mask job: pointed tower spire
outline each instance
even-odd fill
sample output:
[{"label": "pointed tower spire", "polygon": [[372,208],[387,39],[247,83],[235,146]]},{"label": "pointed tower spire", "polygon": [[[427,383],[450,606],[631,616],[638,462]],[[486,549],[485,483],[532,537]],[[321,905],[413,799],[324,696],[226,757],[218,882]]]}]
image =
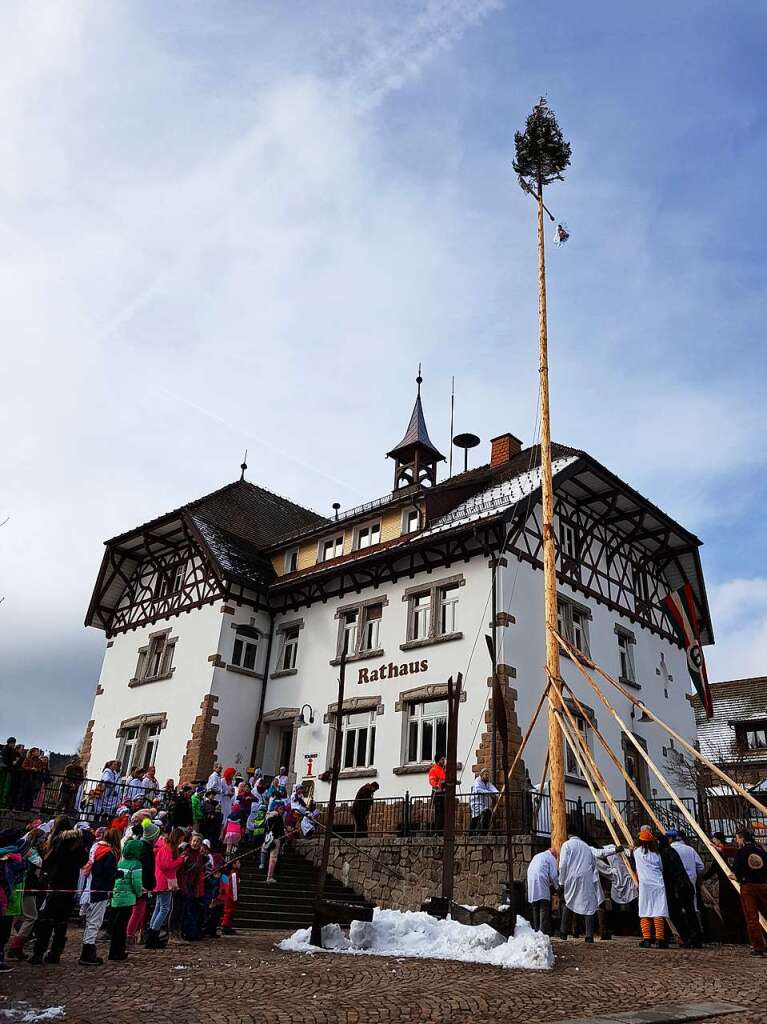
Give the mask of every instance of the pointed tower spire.
[{"label": "pointed tower spire", "polygon": [[415,484],[425,486],[436,485],[437,463],[446,459],[431,441],[426,426],[420,394],[423,380],[419,363],[417,382],[417,396],[407,429],[400,443],[387,453],[387,457],[395,460],[395,473],[394,486],[395,490]]}]

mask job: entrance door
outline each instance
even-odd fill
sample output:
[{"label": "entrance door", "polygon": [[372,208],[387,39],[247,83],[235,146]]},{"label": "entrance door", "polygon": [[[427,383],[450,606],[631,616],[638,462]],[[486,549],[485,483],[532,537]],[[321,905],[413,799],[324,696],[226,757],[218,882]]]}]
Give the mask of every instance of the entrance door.
[{"label": "entrance door", "polygon": [[290,727],[282,729],[280,734],[279,751],[279,759],[276,770],[284,766],[290,773],[291,769],[291,757],[293,737],[293,727],[291,723]]},{"label": "entrance door", "polygon": [[[632,742],[624,735],[622,739],[625,769],[628,775],[645,798],[650,798],[649,776],[647,764],[638,752]],[[628,801],[636,801],[636,797],[627,784],[626,795]],[[647,749],[646,740],[634,734],[636,739],[643,749]]]}]

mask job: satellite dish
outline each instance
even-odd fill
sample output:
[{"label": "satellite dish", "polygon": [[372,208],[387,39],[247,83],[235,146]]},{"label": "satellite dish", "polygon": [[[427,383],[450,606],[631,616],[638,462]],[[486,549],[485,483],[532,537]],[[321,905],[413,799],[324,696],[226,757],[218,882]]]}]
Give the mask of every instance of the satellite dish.
[{"label": "satellite dish", "polygon": [[480,443],[480,438],[476,435],[472,433],[459,433],[453,439],[453,445],[464,450],[464,473],[468,467],[468,450],[472,448],[477,447]]},{"label": "satellite dish", "polygon": [[338,502],[332,503],[332,507],[334,511],[334,517],[337,522],[339,515],[339,511],[342,505]]}]

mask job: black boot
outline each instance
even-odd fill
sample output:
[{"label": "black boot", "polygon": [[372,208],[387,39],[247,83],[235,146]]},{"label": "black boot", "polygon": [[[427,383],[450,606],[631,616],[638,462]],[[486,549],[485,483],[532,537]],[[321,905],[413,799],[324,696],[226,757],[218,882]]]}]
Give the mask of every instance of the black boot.
[{"label": "black boot", "polygon": [[156,930],[148,929],[146,934],[145,949],[165,949],[165,943],[161,942],[159,938],[159,932]]},{"label": "black boot", "polygon": [[80,957],[78,963],[85,966],[100,966],[104,961],[96,955],[96,946],[93,944],[83,944]]}]

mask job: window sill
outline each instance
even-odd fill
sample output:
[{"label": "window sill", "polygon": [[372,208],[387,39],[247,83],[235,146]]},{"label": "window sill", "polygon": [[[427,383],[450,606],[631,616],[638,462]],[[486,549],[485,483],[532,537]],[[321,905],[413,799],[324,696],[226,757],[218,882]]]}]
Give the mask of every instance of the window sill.
[{"label": "window sill", "polygon": [[565,782],[569,784],[576,785],[584,788],[588,788],[588,784],[585,780],[578,776],[566,774],[565,777]]},{"label": "window sill", "polygon": [[224,667],[228,671],[243,675],[260,680],[263,680],[264,674],[244,667],[228,664]]},{"label": "window sill", "polygon": [[374,778],[378,776],[378,770],[372,766],[368,768],[352,768],[342,769],[339,773],[339,779],[349,779]]},{"label": "window sill", "polygon": [[407,641],[400,645],[400,650],[405,651],[422,648],[428,646],[463,639],[463,632],[456,632],[427,638]]},{"label": "window sill", "polygon": [[[428,761],[408,764],[399,766],[395,766],[392,770],[393,774],[398,776],[403,775],[427,774],[434,762]],[[458,772],[462,771],[463,764],[457,761],[456,770]]]},{"label": "window sill", "polygon": [[298,668],[292,668],[290,669],[283,669],[275,671],[270,674],[270,679],[272,679],[296,675],[298,672]]},{"label": "window sill", "polygon": [[636,690],[641,690],[642,688],[641,684],[640,684],[635,681],[623,676],[619,676],[619,682],[623,685]]},{"label": "window sill", "polygon": [[176,669],[171,669],[171,671],[162,675],[147,677],[141,679],[133,678],[129,680],[128,684],[129,688],[133,688],[158,682],[165,681],[171,678],[175,670]]},{"label": "window sill", "polygon": [[[385,655],[383,648],[373,650],[360,652],[346,657],[346,664],[376,658],[383,658]],[[338,657],[328,663],[334,667],[341,665],[341,659]]]}]

